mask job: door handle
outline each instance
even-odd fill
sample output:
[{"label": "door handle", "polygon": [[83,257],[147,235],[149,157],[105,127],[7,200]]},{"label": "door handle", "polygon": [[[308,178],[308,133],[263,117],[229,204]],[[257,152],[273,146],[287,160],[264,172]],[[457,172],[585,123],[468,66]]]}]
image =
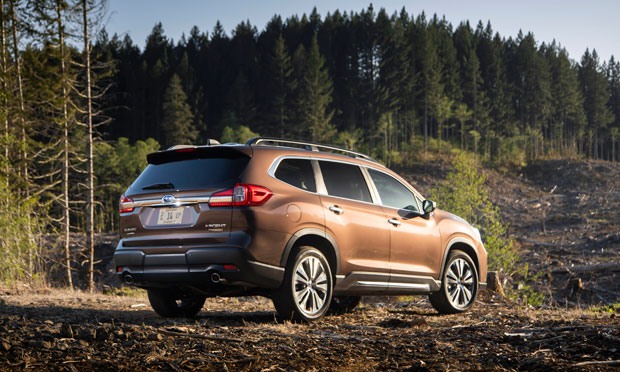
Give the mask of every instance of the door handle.
[{"label": "door handle", "polygon": [[338,207],[334,205],[333,205],[329,207],[329,210],[339,215],[344,213],[344,211],[343,209]]},{"label": "door handle", "polygon": [[386,220],[391,224],[397,227],[401,225],[401,222],[394,218]]}]

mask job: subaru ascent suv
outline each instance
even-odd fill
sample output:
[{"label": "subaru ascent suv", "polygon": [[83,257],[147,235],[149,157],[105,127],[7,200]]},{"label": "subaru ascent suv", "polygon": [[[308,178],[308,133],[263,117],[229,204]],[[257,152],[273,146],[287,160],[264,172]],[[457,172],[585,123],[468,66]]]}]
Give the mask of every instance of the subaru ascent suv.
[{"label": "subaru ascent suv", "polygon": [[120,240],[114,254],[116,273],[124,282],[146,289],[153,309],[163,317],[192,317],[200,311],[207,297],[260,295],[270,297],[281,318],[308,321],[318,319],[328,312],[341,313],[352,310],[364,295],[428,295],[433,306],[440,313],[461,313],[473,305],[479,290],[486,285],[487,255],[478,230],[459,217],[436,208],[435,202],[426,199],[405,180],[367,155],[332,146],[277,138],[257,137],[244,144],[220,144],[212,139],[204,146],[177,146],[147,155],[148,165],[120,198]]}]

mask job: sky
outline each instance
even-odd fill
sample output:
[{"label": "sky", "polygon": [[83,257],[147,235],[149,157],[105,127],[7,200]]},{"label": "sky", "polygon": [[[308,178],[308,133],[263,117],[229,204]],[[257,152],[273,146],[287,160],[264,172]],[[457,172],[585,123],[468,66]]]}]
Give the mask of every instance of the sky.
[{"label": "sky", "polygon": [[[516,37],[519,31],[532,32],[539,43],[555,40],[569,52],[570,58],[579,61],[587,48],[596,50],[601,61],[607,61],[613,54],[617,60],[620,56],[620,1],[616,0],[411,0],[385,0],[372,2],[374,9],[385,8],[389,15],[405,7],[408,13],[416,15],[424,11],[429,17],[436,13],[440,17],[444,16],[455,27],[462,21],[469,20],[473,28],[481,19],[485,24],[490,21],[493,29],[503,37]],[[368,7],[370,2],[347,0],[317,0],[313,1],[265,0],[109,0],[109,16],[106,26],[109,34],[129,35],[140,48],[144,47],[146,38],[157,22],[162,22],[166,36],[177,42],[183,33],[187,35],[194,24],[202,31],[211,31],[218,19],[228,34],[242,21],[248,20],[261,31],[274,14],[279,14],[284,19],[294,14],[309,14],[315,5],[321,17],[336,10],[357,12]]]}]

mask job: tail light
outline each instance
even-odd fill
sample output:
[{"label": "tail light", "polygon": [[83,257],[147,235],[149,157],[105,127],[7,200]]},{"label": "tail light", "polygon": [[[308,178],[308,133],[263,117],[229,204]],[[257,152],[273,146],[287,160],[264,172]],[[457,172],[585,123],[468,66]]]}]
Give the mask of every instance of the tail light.
[{"label": "tail light", "polygon": [[122,195],[119,202],[119,209],[120,213],[129,213],[134,211],[133,200],[134,199],[129,198],[124,195]]},{"label": "tail light", "polygon": [[237,184],[232,188],[212,195],[208,205],[211,207],[238,206],[259,206],[265,203],[273,194],[269,189],[260,186],[245,184]]}]

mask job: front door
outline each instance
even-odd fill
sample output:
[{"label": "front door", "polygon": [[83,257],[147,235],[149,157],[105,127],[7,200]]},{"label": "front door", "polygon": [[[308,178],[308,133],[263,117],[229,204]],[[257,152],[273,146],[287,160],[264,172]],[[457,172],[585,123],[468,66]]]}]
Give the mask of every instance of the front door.
[{"label": "front door", "polygon": [[439,274],[441,262],[441,239],[438,226],[432,216],[428,218],[422,217],[419,201],[409,189],[398,180],[390,175],[373,169],[368,170],[379,195],[391,228],[390,268],[391,278],[390,283],[403,282],[415,282],[426,283],[425,278],[433,277],[437,279]]}]

